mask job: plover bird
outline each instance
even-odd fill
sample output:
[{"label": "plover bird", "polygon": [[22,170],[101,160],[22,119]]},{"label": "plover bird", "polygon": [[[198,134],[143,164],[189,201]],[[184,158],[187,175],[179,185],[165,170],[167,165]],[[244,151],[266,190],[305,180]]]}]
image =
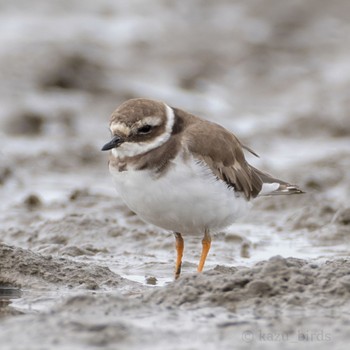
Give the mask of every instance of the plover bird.
[{"label": "plover bird", "polygon": [[245,160],[244,149],[256,155],[251,149],[243,145],[235,135],[221,126],[193,115],[180,109],[171,107],[162,102],[141,98],[127,100],[112,113],[110,121],[111,140],[102,147],[103,151],[110,150],[109,169],[113,177],[118,192],[128,207],[145,221],[164,229],[174,232],[177,255],[175,270],[175,279],[180,276],[184,245],[183,235],[204,235],[202,241],[202,251],[197,271],[202,272],[211,244],[210,233],[221,230],[230,225],[249,208],[251,200],[259,196],[266,195],[297,194],[302,192],[298,187],[273,177],[255,168]]}]

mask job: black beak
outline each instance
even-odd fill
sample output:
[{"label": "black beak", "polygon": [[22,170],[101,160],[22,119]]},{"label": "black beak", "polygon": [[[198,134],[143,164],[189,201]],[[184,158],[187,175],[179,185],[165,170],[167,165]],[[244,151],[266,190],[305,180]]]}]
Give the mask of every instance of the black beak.
[{"label": "black beak", "polygon": [[119,136],[114,136],[112,140],[104,145],[101,150],[104,151],[110,150],[110,149],[118,147],[120,144],[124,142],[124,140]]}]

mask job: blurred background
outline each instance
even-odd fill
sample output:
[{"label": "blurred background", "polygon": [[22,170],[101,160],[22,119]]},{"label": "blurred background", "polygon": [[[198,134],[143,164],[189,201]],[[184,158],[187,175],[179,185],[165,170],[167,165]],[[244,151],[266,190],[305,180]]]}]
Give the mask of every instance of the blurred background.
[{"label": "blurred background", "polygon": [[[17,235],[9,234],[7,228],[40,224],[48,218],[61,218],[73,192],[87,189],[113,201],[117,198],[107,168],[107,155],[99,150],[109,138],[108,123],[110,113],[124,100],[136,97],[158,99],[226,126],[262,157],[249,160],[256,166],[299,185],[310,193],[303,205],[295,204],[299,208],[323,206],[309,216],[316,217],[310,225],[308,217],[304,226],[298,221],[299,228],[324,226],[324,212],[332,214],[326,217],[329,222],[340,209],[349,205],[350,185],[350,96],[350,2],[345,0],[297,0],[282,2],[278,0],[218,1],[193,0],[184,2],[172,0],[139,0],[119,1],[109,0],[15,1],[2,1],[0,5],[0,182],[3,234],[9,242],[19,243]],[[35,215],[27,209],[42,208]],[[288,216],[293,222],[295,214],[293,210]]]},{"label": "blurred background", "polygon": [[[350,0],[189,0],[185,1],[169,0],[0,0],[0,289],[6,292],[8,286],[22,288],[23,294],[9,311],[0,307],[0,318],[7,313],[15,315],[22,310],[28,315],[3,322],[0,332],[0,343],[9,348],[68,348],[81,349],[133,344],[135,348],[154,348],[161,338],[161,349],[172,344],[188,349],[190,336],[199,349],[223,338],[228,349],[258,345],[253,338],[244,339],[244,326],[250,336],[257,325],[268,329],[270,335],[289,335],[304,330],[333,328],[331,340],[348,344],[349,284],[347,259],[350,247]],[[223,125],[259,154],[260,159],[247,154],[249,163],[282,179],[297,184],[308,193],[301,196],[266,197],[255,200],[252,212],[224,231],[215,234],[205,268],[209,283],[195,273],[201,249],[200,237],[187,237],[181,280],[164,288],[156,288],[172,281],[175,253],[173,235],[143,222],[125,207],[114,188],[107,164],[108,155],[99,149],[110,139],[109,116],[120,103],[135,96],[157,99]],[[233,293],[241,291],[242,304],[223,285],[232,280]],[[246,289],[238,276],[247,276],[252,282]],[[309,338],[298,339],[298,345],[310,344]],[[281,341],[273,341],[268,347],[281,348]],[[285,261],[279,257],[263,262],[277,255],[293,258]],[[329,339],[323,339],[323,349],[329,348]],[[159,305],[164,295],[170,304]],[[153,300],[142,299],[149,292]],[[256,298],[261,291],[266,298]]]},{"label": "blurred background", "polygon": [[[24,348],[91,348],[119,344],[135,344],[134,348],[154,348],[160,339],[165,347],[174,344],[188,348],[186,333],[200,348],[223,339],[228,349],[254,346],[256,339],[244,339],[242,330],[267,329],[270,335],[289,335],[304,330],[333,328],[330,339],[347,345],[349,338],[348,299],[350,282],[346,262],[350,249],[350,0],[189,0],[185,1],[169,0],[0,0],[0,287],[14,286],[23,289],[23,296],[13,305],[28,315],[4,322],[0,331],[1,345],[17,349],[21,341]],[[301,196],[285,196],[256,199],[252,213],[224,231],[216,234],[205,267],[208,274],[194,275],[200,252],[200,237],[187,237],[182,275],[185,279],[160,289],[172,280],[175,255],[173,234],[144,223],[125,207],[115,190],[107,166],[108,154],[99,150],[110,138],[108,127],[110,114],[124,100],[135,97],[158,99],[223,125],[259,154],[260,158],[246,155],[253,165],[291,183],[296,183],[308,193]],[[242,303],[223,285],[229,280],[241,293]],[[134,298],[147,292],[154,292],[154,302]],[[269,342],[269,348],[281,348],[281,341]],[[309,338],[298,339],[298,345],[310,344]],[[246,290],[240,276],[249,276]],[[263,262],[276,255],[293,258],[285,261],[279,257]],[[158,305],[164,295],[170,304]],[[329,348],[328,338],[323,340],[323,349]],[[258,299],[259,287],[266,298]],[[312,345],[322,346],[318,338]]]}]

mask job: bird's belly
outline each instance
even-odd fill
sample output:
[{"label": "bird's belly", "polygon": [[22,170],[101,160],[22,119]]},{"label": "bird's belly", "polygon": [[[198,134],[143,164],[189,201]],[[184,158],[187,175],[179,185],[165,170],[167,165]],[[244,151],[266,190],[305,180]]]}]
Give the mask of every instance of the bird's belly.
[{"label": "bird's belly", "polygon": [[243,197],[237,196],[233,189],[229,189],[225,183],[214,176],[209,168],[193,160],[185,162],[177,157],[164,175],[157,175],[148,170],[131,170],[120,172],[111,169],[117,188],[118,192],[129,207],[133,211],[146,221],[162,228],[182,233],[202,233],[206,229],[214,231],[227,227],[245,212],[249,205],[248,201]]}]

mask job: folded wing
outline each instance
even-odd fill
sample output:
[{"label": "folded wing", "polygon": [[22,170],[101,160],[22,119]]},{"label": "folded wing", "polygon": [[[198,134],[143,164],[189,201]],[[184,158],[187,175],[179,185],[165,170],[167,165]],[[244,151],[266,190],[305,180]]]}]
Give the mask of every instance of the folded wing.
[{"label": "folded wing", "polygon": [[243,194],[247,200],[262,195],[270,195],[291,194],[304,193],[298,187],[281,180],[275,178],[270,175],[259,170],[250,165],[246,160],[243,151],[243,147],[255,155],[256,155],[250,148],[243,146],[239,140],[230,132],[219,125],[202,120],[192,125],[186,130],[184,141],[188,149],[194,157],[208,166],[216,177],[226,183],[228,187],[233,187],[235,191]]}]

